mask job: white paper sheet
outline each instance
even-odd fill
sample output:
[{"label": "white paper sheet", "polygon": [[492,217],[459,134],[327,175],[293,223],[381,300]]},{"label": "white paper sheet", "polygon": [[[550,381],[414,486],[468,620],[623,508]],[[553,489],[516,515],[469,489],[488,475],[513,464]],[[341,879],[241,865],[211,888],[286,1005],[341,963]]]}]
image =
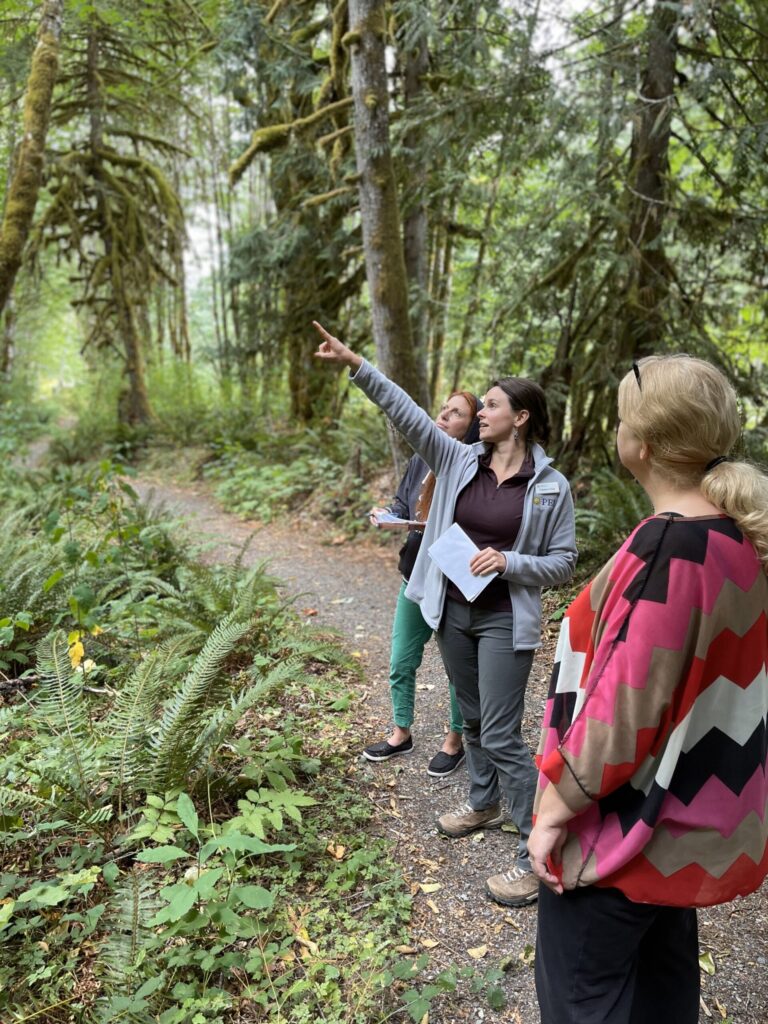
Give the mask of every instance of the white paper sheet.
[{"label": "white paper sheet", "polygon": [[375,522],[379,525],[396,525],[423,526],[424,524],[416,520],[411,520],[398,517],[392,513],[388,512],[381,512],[374,516]]},{"label": "white paper sheet", "polygon": [[456,584],[468,601],[472,602],[499,573],[495,572],[480,576],[474,576],[469,567],[469,562],[479,549],[458,524],[454,523],[429,547],[428,553],[444,574]]}]

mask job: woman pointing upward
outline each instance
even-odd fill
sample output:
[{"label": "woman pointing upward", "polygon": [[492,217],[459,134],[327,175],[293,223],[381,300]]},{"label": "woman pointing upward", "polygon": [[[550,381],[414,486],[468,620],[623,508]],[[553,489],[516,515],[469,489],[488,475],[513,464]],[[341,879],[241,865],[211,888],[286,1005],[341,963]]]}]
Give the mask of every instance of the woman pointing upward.
[{"label": "woman pointing upward", "polygon": [[[442,656],[463,715],[470,785],[467,802],[438,818],[437,828],[451,838],[503,825],[502,794],[520,834],[516,861],[509,870],[487,879],[487,892],[496,902],[521,907],[537,899],[538,882],[531,872],[527,849],[536,779],[532,758],[521,734],[525,692],[535,649],[540,645],[541,587],[566,581],[577,562],[573,508],[568,481],[553,468],[540,443],[548,440],[549,425],[544,392],[534,381],[509,376],[493,383],[485,397],[485,407],[479,412],[480,442],[465,446],[438,429],[429,416],[404,391],[315,322],[322,339],[315,356],[325,361],[349,368],[354,383],[381,408],[435,474],[436,485],[423,541],[405,595],[419,606],[425,621],[435,629]],[[470,603],[428,556],[428,547],[456,522],[479,548],[468,564],[474,576],[499,575]]]}]

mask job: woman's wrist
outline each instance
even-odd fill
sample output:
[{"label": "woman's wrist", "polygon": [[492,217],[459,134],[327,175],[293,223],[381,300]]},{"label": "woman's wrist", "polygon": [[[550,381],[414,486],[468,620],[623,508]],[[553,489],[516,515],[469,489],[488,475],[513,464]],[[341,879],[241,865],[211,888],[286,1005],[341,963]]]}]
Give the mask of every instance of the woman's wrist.
[{"label": "woman's wrist", "polygon": [[547,829],[559,829],[568,823],[576,814],[562,797],[552,782],[544,789],[536,817],[536,824]]}]

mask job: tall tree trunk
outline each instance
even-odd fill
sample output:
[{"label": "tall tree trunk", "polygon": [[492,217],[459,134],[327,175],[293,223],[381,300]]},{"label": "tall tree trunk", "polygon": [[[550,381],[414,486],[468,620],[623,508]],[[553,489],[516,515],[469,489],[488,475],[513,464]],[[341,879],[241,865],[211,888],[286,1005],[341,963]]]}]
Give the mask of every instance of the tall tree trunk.
[{"label": "tall tree trunk", "polygon": [[104,102],[99,71],[99,60],[101,43],[98,27],[89,33],[87,48],[87,99],[90,122],[91,173],[97,182],[102,182],[102,187],[97,189],[98,230],[107,260],[111,297],[114,304],[116,325],[121,339],[127,388],[118,397],[118,417],[121,422],[133,426],[150,422],[153,416],[148,396],[143,351],[132,307],[132,298],[115,240],[115,234],[122,227],[115,222],[108,198],[109,188],[104,179],[101,154],[104,149]]},{"label": "tall tree trunk", "polygon": [[[409,291],[413,347],[419,376],[423,380],[427,380],[427,372],[429,269],[427,208],[425,199],[427,182],[426,156],[422,131],[415,119],[403,140],[408,169],[408,198],[403,221],[403,242],[405,265]],[[407,48],[403,66],[405,111],[414,105],[424,88],[424,78],[429,68],[429,55],[427,35],[423,25],[415,40],[407,40]]]},{"label": "tall tree trunk", "polygon": [[2,319],[2,339],[0,343],[0,381],[11,381],[16,350],[16,326],[17,322],[15,301],[12,294],[8,299],[1,315]]},{"label": "tall tree trunk", "polygon": [[385,59],[386,16],[384,0],[349,0],[350,31],[346,38],[351,50],[351,78],[354,103],[355,147],[359,184],[360,206],[364,250],[377,357],[383,370],[423,405],[427,403],[426,381],[420,376],[414,351],[408,306],[408,292],[401,234],[398,201],[389,138],[388,92]]},{"label": "tall tree trunk", "polygon": [[434,406],[437,399],[437,391],[441,382],[442,364],[447,326],[447,312],[450,299],[453,267],[453,255],[455,236],[447,227],[455,218],[457,199],[455,193],[448,202],[445,226],[441,226],[434,248],[435,252],[430,290],[432,307],[434,311],[431,319],[429,389],[430,406]]},{"label": "tall tree trunk", "polygon": [[63,6],[63,0],[44,0],[36,47],[33,55],[24,104],[24,133],[14,173],[10,181],[8,197],[0,230],[0,312],[4,309],[22,261],[23,250],[31,227],[42,178],[45,142],[47,134],[53,91],[57,75]]},{"label": "tall tree trunk", "polygon": [[507,135],[502,138],[498,153],[496,168],[483,220],[482,234],[473,268],[471,282],[469,288],[469,299],[462,328],[462,333],[455,359],[451,390],[455,391],[461,388],[461,378],[464,371],[464,365],[470,345],[477,315],[480,309],[482,288],[485,275],[485,256],[490,238],[501,181],[505,170]]},{"label": "tall tree trunk", "polygon": [[662,307],[668,293],[669,271],[662,238],[666,208],[668,161],[671,115],[674,102],[675,66],[677,47],[676,35],[680,17],[678,5],[657,0],[649,25],[647,61],[641,84],[633,128],[630,171],[627,185],[630,211],[628,235],[628,252],[632,262],[627,291],[621,358],[625,361],[632,356],[652,353],[663,334],[664,320]]}]

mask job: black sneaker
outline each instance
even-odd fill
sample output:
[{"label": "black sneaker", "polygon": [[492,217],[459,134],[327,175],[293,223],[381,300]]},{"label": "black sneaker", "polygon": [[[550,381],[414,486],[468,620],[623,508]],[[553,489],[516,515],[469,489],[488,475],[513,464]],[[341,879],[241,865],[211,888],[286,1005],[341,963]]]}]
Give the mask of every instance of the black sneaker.
[{"label": "black sneaker", "polygon": [[413,749],[413,739],[410,735],[405,741],[397,745],[391,745],[385,740],[369,746],[363,750],[363,757],[374,762],[383,762],[397,755],[410,753]]},{"label": "black sneaker", "polygon": [[427,771],[429,776],[437,778],[443,778],[449,776],[461,765],[465,758],[465,752],[463,747],[455,754],[450,754],[441,750],[433,757],[429,763]]}]

